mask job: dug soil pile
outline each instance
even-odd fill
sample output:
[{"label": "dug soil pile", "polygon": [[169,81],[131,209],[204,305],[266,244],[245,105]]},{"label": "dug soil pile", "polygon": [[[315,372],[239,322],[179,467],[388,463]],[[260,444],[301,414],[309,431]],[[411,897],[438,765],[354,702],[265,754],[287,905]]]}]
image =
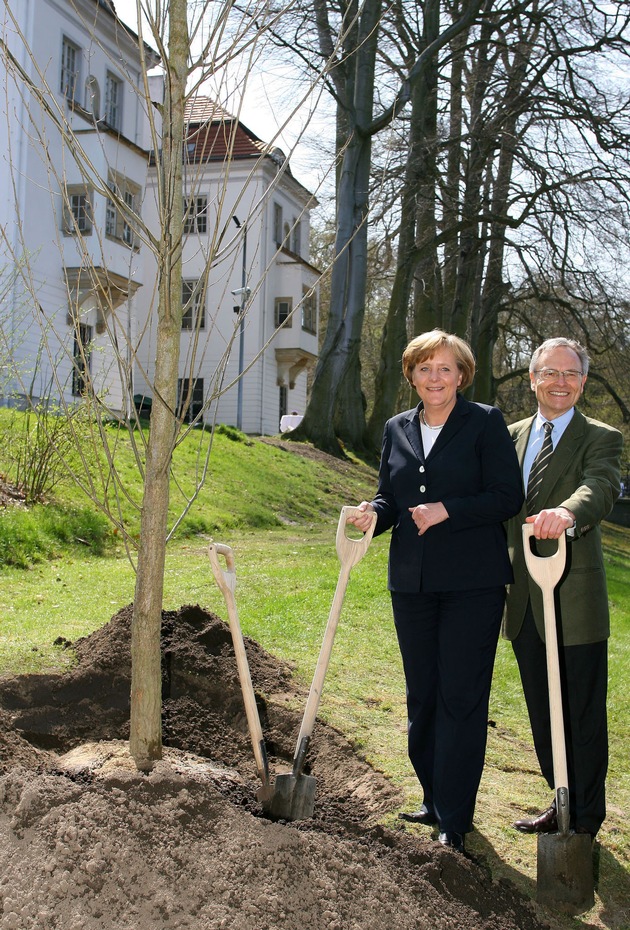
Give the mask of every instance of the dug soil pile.
[{"label": "dug soil pile", "polygon": [[[63,675],[33,675],[0,680],[0,930],[299,930],[540,930],[543,926],[528,903],[507,883],[494,881],[479,864],[443,848],[430,836],[379,827],[382,816],[402,803],[393,785],[359,758],[341,734],[317,721],[306,769],[318,779],[314,818],[294,824],[267,820],[256,799],[257,779],[229,631],[221,619],[198,607],[184,607],[163,617],[164,757],[149,775],[138,773],[128,757],[131,607],[120,611],[105,628],[73,644],[79,664]],[[272,771],[288,771],[300,722],[293,699],[304,707],[304,694],[297,694],[288,668],[247,639],[247,649]]]}]

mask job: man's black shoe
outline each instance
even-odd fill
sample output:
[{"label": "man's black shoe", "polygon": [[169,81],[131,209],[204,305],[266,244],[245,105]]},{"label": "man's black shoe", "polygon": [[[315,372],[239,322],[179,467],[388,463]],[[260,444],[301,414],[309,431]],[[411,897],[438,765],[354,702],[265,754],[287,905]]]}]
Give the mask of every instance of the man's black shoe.
[{"label": "man's black shoe", "polygon": [[521,819],[513,823],[514,828],[521,832],[530,834],[551,833],[558,831],[558,826],[555,800],[550,807],[532,819]]}]

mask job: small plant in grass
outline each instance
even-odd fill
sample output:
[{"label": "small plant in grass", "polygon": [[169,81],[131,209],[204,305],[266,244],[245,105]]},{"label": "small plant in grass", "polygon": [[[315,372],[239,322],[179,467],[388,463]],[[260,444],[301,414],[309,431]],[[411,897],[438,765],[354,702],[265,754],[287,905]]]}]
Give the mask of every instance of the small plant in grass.
[{"label": "small plant in grass", "polygon": [[41,402],[23,411],[13,409],[0,420],[0,460],[6,473],[23,494],[26,505],[43,501],[68,476],[68,464],[77,454],[77,431],[81,426],[81,419],[84,414],[81,407],[66,411],[53,402]]}]

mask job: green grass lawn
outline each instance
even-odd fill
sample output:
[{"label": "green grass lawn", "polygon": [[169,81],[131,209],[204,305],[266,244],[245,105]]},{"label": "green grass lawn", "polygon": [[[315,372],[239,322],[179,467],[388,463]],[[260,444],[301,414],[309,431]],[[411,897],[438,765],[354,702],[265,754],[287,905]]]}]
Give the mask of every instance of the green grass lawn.
[{"label": "green grass lawn", "polygon": [[[197,603],[227,618],[224,603],[210,570],[206,547],[211,536],[234,549],[237,581],[236,600],[243,631],[280,658],[291,662],[305,687],[310,684],[339,573],[335,536],[340,506],[359,502],[374,487],[375,473],[362,466],[331,467],[325,460],[304,458],[256,441],[251,445],[217,436],[208,484],[189,520],[201,523],[203,533],[176,538],[169,546],[165,582],[165,609]],[[346,734],[363,755],[404,789],[407,805],[416,805],[421,797],[406,756],[404,685],[386,586],[387,538],[374,539],[364,559],[351,573],[319,714]],[[96,557],[83,547],[59,545],[57,557],[33,563],[28,570],[6,567],[0,570],[0,675],[61,668],[72,660],[72,651],[53,645],[58,636],[72,640],[101,626],[119,609],[133,600],[135,574],[120,542],[114,539],[107,555]],[[472,854],[485,860],[494,877],[510,878],[532,897],[535,893],[536,839],[515,834],[509,824],[521,813],[548,802],[549,791],[537,771],[517,670],[509,643],[500,642],[492,693],[487,763],[477,806],[476,827],[468,843]],[[597,908],[585,918],[556,922],[557,927],[609,927],[614,930],[630,926],[630,893],[629,889],[630,835],[625,818],[630,809],[628,668],[630,652],[630,603],[627,580],[630,563],[630,531],[606,524],[604,532],[613,632],[610,643],[610,774],[608,784],[609,815],[601,834],[599,898]],[[401,829],[394,813],[386,821],[393,829]],[[194,459],[183,458],[187,470]]]}]

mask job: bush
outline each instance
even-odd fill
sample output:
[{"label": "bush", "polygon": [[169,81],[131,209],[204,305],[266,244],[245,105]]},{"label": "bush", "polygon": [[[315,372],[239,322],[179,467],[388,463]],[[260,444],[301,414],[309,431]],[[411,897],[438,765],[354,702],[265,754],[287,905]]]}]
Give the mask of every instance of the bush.
[{"label": "bush", "polygon": [[25,496],[26,503],[31,504],[44,500],[67,475],[77,455],[85,425],[85,411],[81,406],[65,412],[58,404],[42,402],[24,411],[13,409],[0,422],[0,449],[5,471]]}]

